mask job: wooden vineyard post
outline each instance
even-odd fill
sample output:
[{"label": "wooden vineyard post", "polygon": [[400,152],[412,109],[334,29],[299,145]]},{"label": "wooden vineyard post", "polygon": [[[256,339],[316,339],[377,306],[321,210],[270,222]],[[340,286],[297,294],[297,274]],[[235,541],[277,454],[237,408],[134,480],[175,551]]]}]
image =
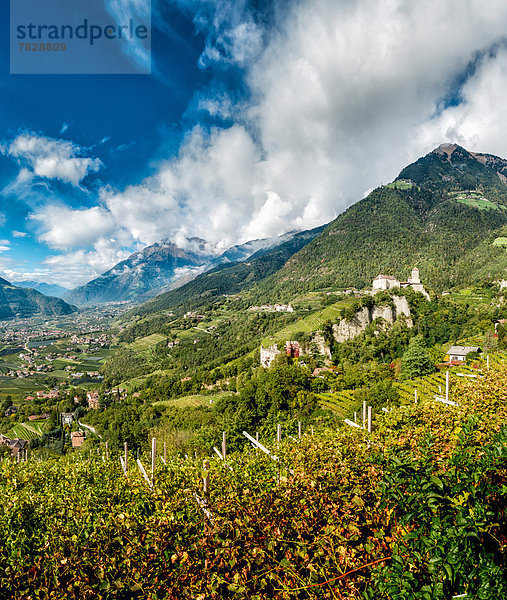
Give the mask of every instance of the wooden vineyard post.
[{"label": "wooden vineyard post", "polygon": [[108,448],[108,443],[106,440],[105,445],[105,453],[106,459],[107,461],[109,457]]},{"label": "wooden vineyard post", "polygon": [[208,460],[204,460],[203,463],[203,468],[205,472],[205,474],[203,478],[203,494],[206,498],[209,494],[209,472],[210,464]]},{"label": "wooden vineyard post", "polygon": [[372,407],[370,406],[368,406],[368,432],[371,433],[372,429]]},{"label": "wooden vineyard post", "polygon": [[366,423],[367,415],[366,417],[367,409],[367,405],[366,401],[363,401],[362,417],[363,423],[363,429],[366,429]]},{"label": "wooden vineyard post", "polygon": [[152,438],[151,465],[151,477],[152,485],[154,485],[155,470],[156,462],[156,438]]},{"label": "wooden vineyard post", "polygon": [[358,423],[357,422],[357,412],[354,412],[354,422]]},{"label": "wooden vineyard post", "polygon": [[[256,440],[258,444],[259,441],[259,434],[260,433],[256,432]],[[256,453],[257,453],[259,449],[257,446],[255,447]]]},{"label": "wooden vineyard post", "polygon": [[298,421],[298,439],[301,439],[302,435],[302,430],[301,421]]},{"label": "wooden vineyard post", "polygon": [[416,404],[418,400],[418,395],[417,388],[414,388],[414,400]]},{"label": "wooden vineyard post", "polygon": [[311,434],[313,437],[314,433],[314,428],[312,425],[311,430]]},{"label": "wooden vineyard post", "polygon": [[[277,427],[277,447],[281,441],[281,424],[278,424]],[[280,467],[278,464],[277,479],[277,484],[279,487],[280,483]]]},{"label": "wooden vineyard post", "polygon": [[445,398],[448,403],[449,399],[449,372],[447,369],[446,374],[446,391]]},{"label": "wooden vineyard post", "polygon": [[126,474],[128,471],[128,444],[126,441],[124,444],[124,458],[125,468]]},{"label": "wooden vineyard post", "polygon": [[226,433],[224,430],[222,438],[222,455],[224,462],[226,459]]}]

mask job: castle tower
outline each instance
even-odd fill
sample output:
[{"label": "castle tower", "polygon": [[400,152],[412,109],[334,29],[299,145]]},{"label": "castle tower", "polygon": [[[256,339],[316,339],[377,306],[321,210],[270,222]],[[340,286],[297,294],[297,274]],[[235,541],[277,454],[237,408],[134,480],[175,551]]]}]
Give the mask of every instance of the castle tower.
[{"label": "castle tower", "polygon": [[415,266],[412,270],[410,281],[412,284],[416,283],[416,284],[420,283],[419,274],[419,269],[416,267]]}]

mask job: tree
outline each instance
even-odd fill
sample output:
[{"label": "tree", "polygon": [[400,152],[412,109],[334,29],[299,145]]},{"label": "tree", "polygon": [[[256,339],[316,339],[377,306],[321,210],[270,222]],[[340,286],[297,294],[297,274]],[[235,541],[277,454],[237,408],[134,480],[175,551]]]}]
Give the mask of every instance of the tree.
[{"label": "tree", "polygon": [[434,365],[429,351],[425,345],[421,335],[416,335],[410,342],[407,351],[403,354],[402,361],[401,374],[403,378],[410,379],[419,376],[431,373],[434,371]]},{"label": "tree", "polygon": [[483,348],[486,353],[490,353],[497,349],[498,345],[498,340],[493,331],[486,331],[484,338]]}]

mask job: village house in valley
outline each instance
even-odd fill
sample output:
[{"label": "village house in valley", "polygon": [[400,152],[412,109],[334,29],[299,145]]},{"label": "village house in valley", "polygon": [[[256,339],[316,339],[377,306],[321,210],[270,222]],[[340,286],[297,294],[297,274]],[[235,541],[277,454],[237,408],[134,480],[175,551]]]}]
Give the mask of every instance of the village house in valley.
[{"label": "village house in valley", "polygon": [[29,441],[17,438],[13,439],[8,438],[4,435],[0,433],[0,445],[4,445],[10,448],[12,456],[16,457],[21,454],[23,450],[27,448]]},{"label": "village house in valley", "polygon": [[85,438],[84,432],[82,430],[78,430],[71,433],[71,437],[72,447],[74,448],[78,448],[82,446],[84,442]]},{"label": "village house in valley", "polygon": [[462,362],[466,361],[467,355],[471,353],[480,352],[481,348],[478,346],[451,346],[447,353],[446,358],[447,362]]},{"label": "village house in valley", "polygon": [[87,398],[88,408],[93,409],[98,409],[99,407],[99,393],[96,390],[87,392]]}]

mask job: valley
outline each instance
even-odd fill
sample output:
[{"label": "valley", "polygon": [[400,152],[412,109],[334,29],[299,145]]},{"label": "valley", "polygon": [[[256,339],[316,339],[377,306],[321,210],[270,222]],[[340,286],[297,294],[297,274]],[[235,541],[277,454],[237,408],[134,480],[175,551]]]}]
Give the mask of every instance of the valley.
[{"label": "valley", "polygon": [[[214,266],[175,289],[164,289],[147,301],[143,287],[136,300],[89,303],[86,294],[80,307],[64,314],[19,316],[0,321],[0,489],[16,498],[0,510],[0,527],[12,527],[23,553],[6,585],[19,596],[34,576],[39,582],[49,572],[60,592],[76,598],[81,587],[118,598],[275,598],[314,597],[308,590],[318,586],[323,598],[376,598],[369,585],[409,590],[409,597],[447,598],[463,592],[479,598],[485,585],[500,590],[506,532],[505,510],[498,508],[505,499],[505,431],[507,352],[506,228],[507,184],[473,155],[458,147],[444,152],[440,148],[403,170],[394,182],[375,190],[325,227],[293,234],[244,257],[236,247],[234,261]],[[14,542],[1,551],[10,557],[17,554]],[[446,559],[459,553],[460,562]]]}]

